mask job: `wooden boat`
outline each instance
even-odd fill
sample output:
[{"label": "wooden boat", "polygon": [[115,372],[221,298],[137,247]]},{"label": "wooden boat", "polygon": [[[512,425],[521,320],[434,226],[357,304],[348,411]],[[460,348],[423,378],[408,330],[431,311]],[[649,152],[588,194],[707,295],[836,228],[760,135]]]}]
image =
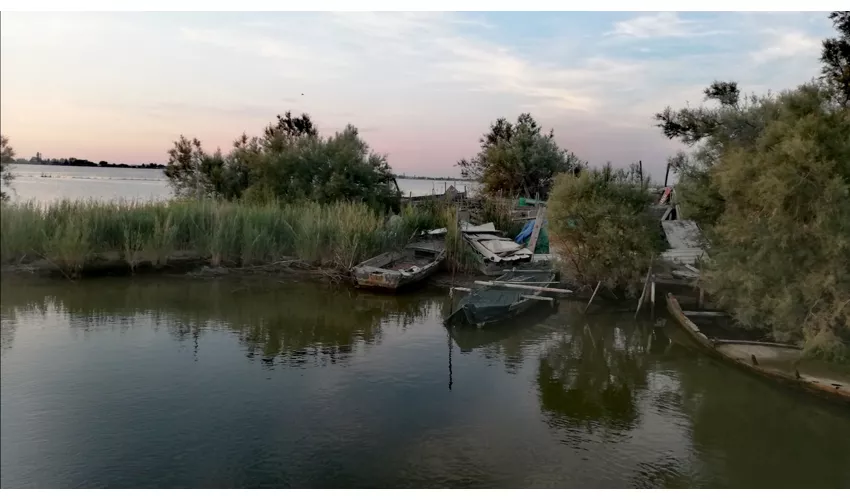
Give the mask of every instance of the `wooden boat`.
[{"label": "wooden boat", "polygon": [[369,259],[353,267],[351,271],[356,286],[395,291],[423,281],[436,272],[445,260],[446,253],[444,240],[436,238],[419,240],[407,245],[401,251],[384,253]]},{"label": "wooden boat", "polygon": [[802,358],[802,349],[797,346],[778,343],[735,340],[722,340],[707,337],[687,316],[674,295],[667,293],[666,300],[668,310],[686,332],[689,339],[706,352],[712,355],[752,373],[778,381],[824,397],[850,404],[850,375],[843,375],[815,362],[808,362]]},{"label": "wooden boat", "polygon": [[509,319],[523,313],[537,304],[546,303],[551,306],[555,298],[542,296],[546,290],[569,293],[569,291],[552,287],[558,282],[556,273],[552,268],[532,270],[512,270],[505,273],[495,280],[488,282],[476,281],[477,288],[469,290],[469,295],[462,298],[457,309],[444,321],[448,325],[456,325],[469,324],[481,327],[485,325]]}]

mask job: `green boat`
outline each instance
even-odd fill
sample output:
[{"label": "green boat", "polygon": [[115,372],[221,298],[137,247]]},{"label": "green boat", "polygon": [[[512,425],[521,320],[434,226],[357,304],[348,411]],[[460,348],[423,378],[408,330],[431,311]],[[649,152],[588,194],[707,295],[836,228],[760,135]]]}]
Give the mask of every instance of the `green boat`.
[{"label": "green boat", "polygon": [[[527,311],[536,305],[551,307],[555,299],[544,295],[548,291],[544,288],[554,289],[558,282],[557,272],[552,269],[510,270],[491,282],[481,282],[465,297],[460,302],[457,308],[445,321],[445,325],[457,325],[468,324],[480,327],[515,317]],[[522,287],[512,287],[518,284]],[[556,290],[564,292],[561,288]]]}]

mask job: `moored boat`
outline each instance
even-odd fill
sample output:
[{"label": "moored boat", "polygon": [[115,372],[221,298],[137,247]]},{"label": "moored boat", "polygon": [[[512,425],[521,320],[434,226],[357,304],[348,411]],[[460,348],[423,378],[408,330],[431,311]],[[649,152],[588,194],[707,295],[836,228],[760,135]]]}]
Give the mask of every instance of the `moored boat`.
[{"label": "moored boat", "polygon": [[689,319],[673,295],[668,293],[666,297],[668,311],[682,327],[688,338],[699,346],[705,352],[748,371],[807,391],[820,396],[850,404],[850,376],[838,370],[829,368],[826,363],[808,362],[802,357],[802,349],[798,346],[781,343],[717,339],[706,336],[694,322]]},{"label": "moored boat", "polygon": [[547,303],[549,307],[556,299],[542,295],[549,292],[568,293],[570,292],[553,286],[558,284],[557,273],[552,269],[525,269],[508,271],[494,281],[476,281],[476,288],[469,290],[469,295],[462,298],[456,310],[445,320],[445,324],[468,324],[482,326],[515,317],[531,308],[536,304]]},{"label": "moored boat", "polygon": [[445,260],[446,253],[444,240],[436,238],[418,240],[407,245],[400,251],[384,253],[369,259],[353,267],[351,272],[356,286],[361,287],[394,291],[409,287],[421,282],[436,272]]}]

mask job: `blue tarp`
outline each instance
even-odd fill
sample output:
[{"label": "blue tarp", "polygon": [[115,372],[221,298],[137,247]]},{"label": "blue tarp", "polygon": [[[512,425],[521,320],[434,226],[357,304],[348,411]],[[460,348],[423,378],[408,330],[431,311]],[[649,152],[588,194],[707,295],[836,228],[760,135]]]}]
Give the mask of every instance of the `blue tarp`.
[{"label": "blue tarp", "polygon": [[517,236],[514,241],[519,244],[523,244],[527,240],[529,239],[533,231],[535,220],[532,219],[527,221],[523,228]]}]

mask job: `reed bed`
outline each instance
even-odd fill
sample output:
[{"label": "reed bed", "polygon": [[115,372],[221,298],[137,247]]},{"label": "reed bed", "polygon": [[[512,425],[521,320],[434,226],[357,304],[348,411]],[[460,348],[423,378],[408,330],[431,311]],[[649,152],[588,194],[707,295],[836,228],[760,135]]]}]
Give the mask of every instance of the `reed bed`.
[{"label": "reed bed", "polygon": [[164,202],[110,202],[62,200],[45,205],[30,203],[3,204],[0,208],[0,259],[5,264],[47,260],[69,276],[77,276],[93,261],[105,261],[128,266],[131,272],[144,263],[161,268],[177,255],[190,256],[207,261],[212,266],[247,266],[268,265],[286,261],[296,261],[322,268],[344,269],[378,253],[403,246],[419,231],[447,225],[448,219],[441,207],[405,208],[399,216],[387,217],[360,203],[344,202],[329,204],[314,203],[257,205],[206,200],[187,200]]}]

